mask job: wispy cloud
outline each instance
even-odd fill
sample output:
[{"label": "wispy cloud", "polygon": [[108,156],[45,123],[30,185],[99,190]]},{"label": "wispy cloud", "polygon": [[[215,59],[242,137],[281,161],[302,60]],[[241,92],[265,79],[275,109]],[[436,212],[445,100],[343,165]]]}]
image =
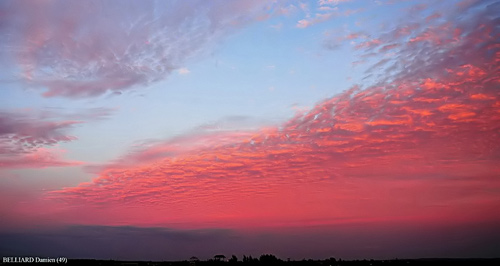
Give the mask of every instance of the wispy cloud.
[{"label": "wispy cloud", "polygon": [[324,5],[336,5],[347,2],[349,2],[352,0],[319,0],[318,3],[318,4],[323,6]]},{"label": "wispy cloud", "polygon": [[[297,22],[296,27],[299,28],[307,28],[316,24],[325,22],[335,18],[343,16],[347,17],[357,13],[361,11],[361,9],[340,9],[338,5],[346,2],[350,2],[350,0],[318,0],[318,5],[311,8],[307,4],[307,9],[303,8],[305,13],[305,17]],[[316,10],[311,13],[311,9]]]},{"label": "wispy cloud", "polygon": [[333,18],[339,15],[338,9],[334,8],[335,9],[331,10],[327,13],[317,13],[313,18],[307,19],[303,19],[298,21],[296,27],[299,28],[305,28],[309,27],[318,23],[324,22]]},{"label": "wispy cloud", "polygon": [[378,39],[373,39],[363,42],[360,43],[355,46],[356,49],[371,49],[375,47],[380,45],[381,43],[382,42]]},{"label": "wispy cloud", "polygon": [[32,151],[28,153],[12,155],[10,152],[6,157],[4,153],[0,155],[0,168],[36,168],[57,167],[72,166],[79,165],[83,164],[83,162],[71,160],[67,160],[62,158],[66,151],[61,149],[40,147],[32,149]]},{"label": "wispy cloud", "polygon": [[283,23],[278,23],[276,24],[272,25],[269,27],[277,31],[281,30],[283,27]]}]

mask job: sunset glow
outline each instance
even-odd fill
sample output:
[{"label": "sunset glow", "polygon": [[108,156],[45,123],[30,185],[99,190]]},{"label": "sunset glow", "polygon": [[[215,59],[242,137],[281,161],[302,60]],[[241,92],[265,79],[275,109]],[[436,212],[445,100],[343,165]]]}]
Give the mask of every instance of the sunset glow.
[{"label": "sunset glow", "polygon": [[[95,1],[3,1],[0,5],[0,59],[2,63],[0,107],[0,237],[0,254],[9,256],[29,252],[55,254],[57,245],[68,245],[67,256],[130,259],[187,259],[191,256],[211,256],[215,253],[254,254],[272,253],[287,258],[344,256],[348,258],[439,257],[499,257],[500,249],[491,246],[491,240],[499,237],[500,179],[500,7],[499,1],[253,1]],[[113,246],[115,236],[132,235],[156,246],[180,244],[168,252],[142,249],[127,253],[114,249],[84,250],[85,244],[69,244],[81,233],[87,237],[99,234],[97,246]],[[9,243],[20,231],[37,237],[43,234],[48,247]]]}]

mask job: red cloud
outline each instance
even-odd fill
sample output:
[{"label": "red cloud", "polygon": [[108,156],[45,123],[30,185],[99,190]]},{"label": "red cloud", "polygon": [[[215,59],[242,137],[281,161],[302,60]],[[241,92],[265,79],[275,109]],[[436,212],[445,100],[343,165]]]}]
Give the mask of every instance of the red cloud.
[{"label": "red cloud", "polygon": [[[122,224],[168,224],[172,226],[256,226],[298,224],[323,224],[357,220],[390,220],[437,221],[452,223],[456,221],[499,220],[500,216],[495,211],[500,204],[500,169],[498,165],[500,118],[500,84],[498,32],[493,15],[494,7],[471,15],[469,28],[457,23],[433,27],[438,30],[451,30],[453,42],[447,41],[451,35],[438,32],[434,35],[445,40],[423,39],[416,45],[407,41],[420,33],[389,40],[399,44],[397,58],[406,64],[397,73],[364,90],[356,87],[318,104],[307,113],[300,113],[282,126],[263,129],[257,132],[241,132],[237,135],[224,135],[224,141],[217,143],[217,135],[211,135],[206,142],[198,143],[199,136],[152,146],[102,170],[91,182],[49,193],[48,198],[61,201],[66,213],[59,218],[86,223]],[[455,36],[456,28],[462,32]]]},{"label": "red cloud", "polygon": [[[156,161],[141,160],[129,161],[129,168],[118,164],[105,169],[92,182],[50,193],[50,198],[66,201],[80,209],[97,210],[98,215],[85,217],[85,222],[174,224],[198,220],[196,226],[208,226],[212,223],[242,226],[284,224],[288,221],[318,224],[357,219],[414,219],[419,220],[459,218],[466,213],[474,213],[474,219],[500,218],[489,210],[500,203],[499,196],[494,190],[500,188],[497,154],[500,150],[498,135],[500,128],[500,111],[499,73],[493,66],[495,58],[483,58],[482,67],[466,65],[451,69],[439,77],[433,78],[399,81],[362,90],[355,88],[320,103],[306,114],[300,114],[280,127],[263,129],[256,133],[248,132],[237,136],[227,135],[224,142],[216,143],[217,137],[212,135],[206,145],[195,145],[169,156],[165,154],[176,142],[158,145],[137,154],[133,158],[146,158],[152,154]],[[179,142],[179,147],[199,138]]]}]

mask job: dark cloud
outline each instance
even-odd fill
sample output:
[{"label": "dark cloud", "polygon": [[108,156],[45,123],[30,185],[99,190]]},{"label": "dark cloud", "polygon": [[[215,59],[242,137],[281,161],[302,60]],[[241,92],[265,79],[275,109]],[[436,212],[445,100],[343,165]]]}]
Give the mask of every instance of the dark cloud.
[{"label": "dark cloud", "polygon": [[57,257],[101,259],[136,260],[187,260],[192,256],[211,257],[216,253],[229,248],[235,237],[234,233],[228,230],[217,229],[209,230],[176,230],[165,228],[147,228],[123,226],[72,226],[59,229],[49,229],[17,233],[1,233],[0,249],[3,256],[26,256]]},{"label": "dark cloud", "polygon": [[262,254],[274,254],[282,259],[324,259],[332,257],[346,259],[362,259],[371,258],[380,259],[438,257],[466,258],[471,257],[496,257],[500,251],[496,242],[500,234],[495,224],[464,224],[449,226],[443,224],[435,225],[411,223],[407,224],[382,224],[374,223],[360,223],[342,224],[332,227],[311,227],[282,230],[278,229],[245,232],[223,229],[183,230],[176,229],[121,226],[71,226],[62,228],[20,232],[0,232],[0,256],[26,256],[57,257],[62,256],[72,259],[76,258],[157,261],[188,260],[192,255],[204,260],[223,253],[228,257],[234,254],[241,260],[244,255],[258,257]]}]

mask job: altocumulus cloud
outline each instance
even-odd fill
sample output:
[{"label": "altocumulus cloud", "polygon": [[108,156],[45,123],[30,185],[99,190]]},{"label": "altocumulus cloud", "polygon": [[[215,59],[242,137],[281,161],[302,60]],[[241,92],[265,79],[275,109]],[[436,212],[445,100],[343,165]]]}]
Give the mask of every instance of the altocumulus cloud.
[{"label": "altocumulus cloud", "polygon": [[109,92],[118,92],[164,79],[174,70],[180,68],[184,60],[200,51],[215,40],[246,24],[264,16],[268,10],[268,1],[158,1],[60,1],[22,1],[3,1],[0,7],[2,31],[4,36],[1,46],[1,64],[9,66],[10,74],[31,86],[44,89],[43,96],[48,97],[58,96],[72,98],[97,96]]},{"label": "altocumulus cloud", "polygon": [[[410,64],[383,82],[363,90],[356,87],[319,103],[307,113],[298,115],[282,125],[254,131],[196,136],[157,144],[124,158],[127,163],[113,165],[103,170],[91,182],[49,193],[49,198],[67,202],[67,219],[82,219],[77,210],[89,208],[95,215],[84,217],[88,223],[112,223],[122,220],[132,224],[177,224],[187,222],[200,226],[215,224],[230,226],[314,224],[326,224],[349,220],[390,220],[405,219],[422,220],[499,219],[491,209],[498,205],[499,169],[497,162],[499,150],[498,132],[500,123],[499,64],[499,47],[492,42],[492,36],[498,36],[498,27],[493,26],[496,19],[495,15],[484,16],[486,4],[481,12],[465,13],[483,26],[472,28],[455,40],[449,40],[449,35],[437,34],[443,38],[439,43],[433,38],[419,40],[420,45],[414,47],[411,40],[423,34],[420,30],[400,41],[399,57],[410,58],[415,52],[426,55],[422,65]],[[444,44],[437,55],[428,50],[431,44]],[[177,141],[194,144],[187,149],[178,149]],[[454,58],[442,67],[443,58]],[[163,213],[162,217],[152,214],[152,210]],[[378,45],[358,49],[377,49]],[[416,75],[406,74],[413,69]]]}]

